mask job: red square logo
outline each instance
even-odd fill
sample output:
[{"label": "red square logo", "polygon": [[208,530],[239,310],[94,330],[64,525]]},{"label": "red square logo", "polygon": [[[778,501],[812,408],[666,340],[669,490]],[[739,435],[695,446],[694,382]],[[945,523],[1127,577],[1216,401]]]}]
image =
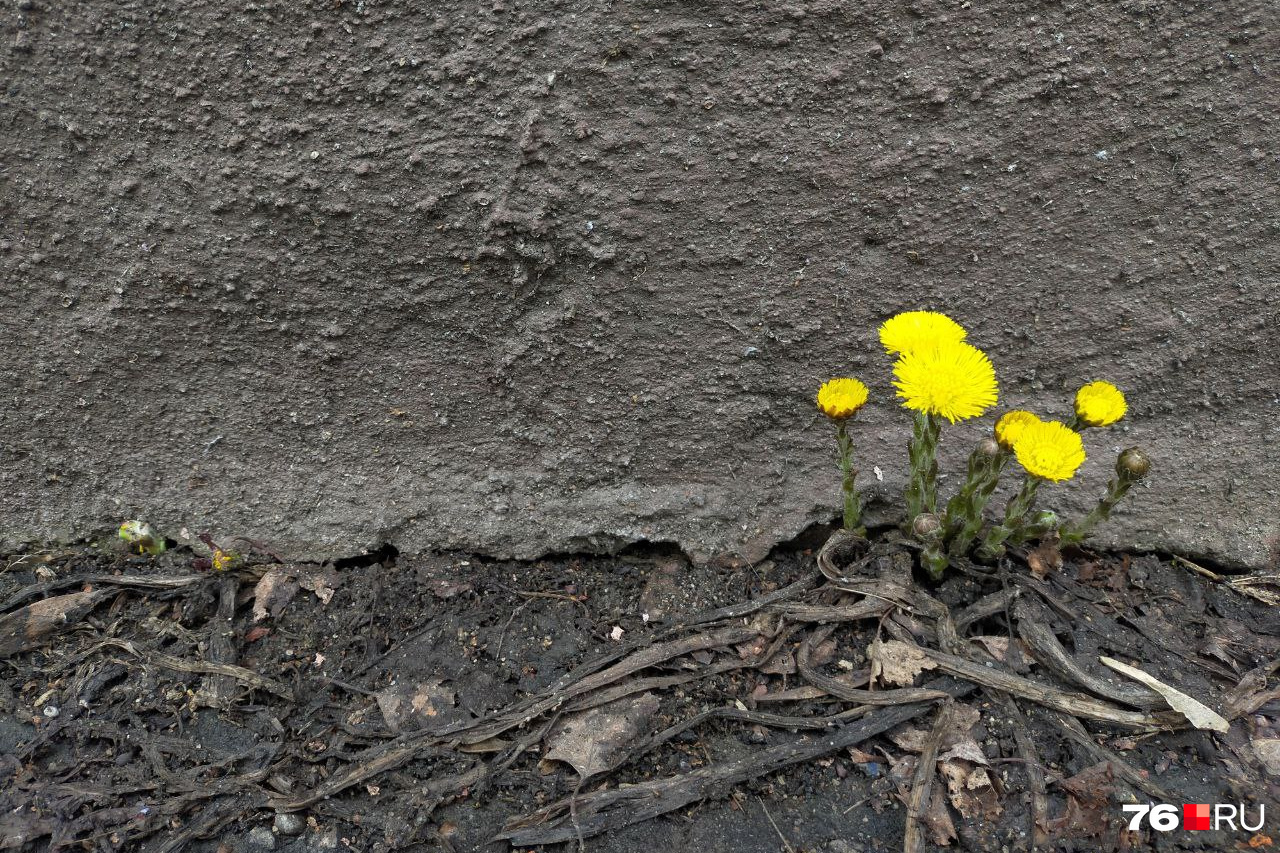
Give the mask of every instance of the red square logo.
[{"label": "red square logo", "polygon": [[1184,804],[1182,826],[1183,830],[1210,830],[1210,804]]}]

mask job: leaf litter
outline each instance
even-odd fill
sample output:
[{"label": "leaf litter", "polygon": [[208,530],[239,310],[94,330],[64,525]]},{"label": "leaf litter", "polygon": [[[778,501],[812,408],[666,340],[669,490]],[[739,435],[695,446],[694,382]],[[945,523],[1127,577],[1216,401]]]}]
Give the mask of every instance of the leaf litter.
[{"label": "leaf litter", "polygon": [[[947,580],[936,590],[914,584],[900,548],[887,543],[833,574],[801,556],[758,574],[742,573],[736,592],[709,581],[701,593],[678,572],[681,600],[667,596],[661,622],[640,618],[642,597],[656,604],[653,577],[672,580],[670,565],[623,585],[607,561],[549,562],[514,589],[515,564],[470,564],[435,555],[419,563],[417,590],[403,587],[413,565],[335,568],[250,562],[220,577],[189,573],[174,554],[115,567],[67,562],[0,578],[1,618],[19,626],[34,603],[53,613],[59,597],[93,589],[86,611],[21,637],[8,659],[21,672],[0,713],[39,713],[9,763],[0,757],[0,811],[17,832],[80,841],[106,828],[128,842],[156,835],[170,816],[186,819],[168,849],[276,814],[301,813],[314,837],[378,838],[388,850],[443,837],[460,850],[493,836],[492,810],[507,809],[501,836],[522,847],[604,835],[708,800],[709,810],[734,786],[799,786],[872,821],[882,838],[903,833],[933,845],[1014,846],[1032,829],[1040,838],[1087,839],[1101,849],[1122,849],[1135,840],[1115,831],[1116,803],[1130,796],[1177,795],[1179,779],[1201,779],[1208,760],[1233,779],[1252,773],[1258,796],[1268,797],[1277,762],[1276,618],[1230,586],[1151,558],[1124,558],[1125,572],[1101,572],[1098,567],[1122,562],[1103,556],[1085,563],[1102,588],[1085,584],[1071,560],[1038,578],[1027,567]],[[1151,679],[1231,723],[1230,735],[1190,751],[1157,747],[1196,734],[1181,715],[1097,675],[1098,656],[1137,660]],[[89,757],[125,737],[143,747],[104,776],[97,764],[48,764],[68,737]],[[253,739],[192,741],[170,726],[176,713],[188,728],[218,724],[230,738],[254,726]],[[155,778],[156,759],[166,768],[168,795],[148,800],[146,819],[137,820],[136,787]],[[813,814],[799,826],[834,838],[854,824]],[[61,777],[97,787],[96,800],[69,805]],[[1020,622],[1018,598],[1038,603]],[[1010,795],[1028,785],[1043,792],[1030,799]],[[221,761],[222,775],[210,781],[208,760]],[[907,813],[885,807],[891,798],[908,804]],[[1148,768],[1164,768],[1159,791]]]}]

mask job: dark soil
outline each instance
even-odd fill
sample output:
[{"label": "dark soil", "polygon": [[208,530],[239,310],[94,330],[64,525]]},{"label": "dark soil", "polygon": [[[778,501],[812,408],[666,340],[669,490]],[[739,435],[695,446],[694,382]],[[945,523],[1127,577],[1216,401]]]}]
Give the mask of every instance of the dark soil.
[{"label": "dark soil", "polygon": [[[510,822],[574,795],[579,776],[568,764],[543,758],[547,723],[572,717],[573,701],[469,746],[438,745],[421,731],[466,731],[479,718],[498,718],[519,701],[565,688],[567,673],[605,654],[621,659],[671,640],[749,625],[763,637],[668,658],[618,680],[687,675],[684,684],[649,685],[657,710],[620,749],[636,751],[620,766],[586,782],[579,794],[751,762],[771,750],[811,746],[838,729],[810,733],[760,722],[762,713],[815,719],[857,705],[830,695],[769,703],[761,695],[803,686],[793,655],[809,627],[781,634],[771,659],[760,655],[782,618],[756,615],[697,624],[696,614],[773,595],[805,577],[789,600],[809,604],[850,603],[856,596],[819,584],[809,552],[778,553],[762,564],[691,571],[680,555],[651,554],[500,563],[461,555],[395,556],[364,565],[287,567],[305,587],[277,615],[253,622],[253,592],[268,560],[222,575],[191,572],[192,555],[175,551],[155,559],[78,553],[11,557],[0,574],[0,599],[10,627],[25,605],[72,592],[101,592],[43,640],[0,639],[27,648],[0,659],[0,850],[507,850],[508,842],[491,840]],[[1267,694],[1266,668],[1280,652],[1280,619],[1273,608],[1164,558],[1079,553],[1039,585],[1044,620],[1092,673],[1106,677],[1097,655],[1117,656],[1234,718],[1226,736],[1190,729],[1153,733],[1085,720],[1091,750],[1064,735],[1059,713],[1018,698],[1034,756],[1020,750],[1007,698],[927,670],[916,680],[962,694],[954,713],[975,709],[981,717],[967,732],[985,756],[994,786],[953,795],[939,775],[935,806],[955,826],[951,849],[980,851],[1030,848],[1035,771],[1046,778],[1041,850],[1234,849],[1270,843],[1250,832],[1125,832],[1120,804],[1153,800],[1125,772],[1168,793],[1170,803],[1246,803],[1251,820],[1262,803],[1273,828],[1280,793],[1253,744],[1275,737],[1280,705]],[[669,814],[584,837],[589,850],[873,851],[902,849],[916,758],[911,738],[933,727],[934,705],[873,708],[848,726],[898,712],[915,718],[861,742],[732,784],[716,784]],[[838,624],[816,665],[827,677],[858,675],[874,637],[934,640],[919,614],[889,608],[879,617]],[[930,592],[953,611],[1028,576],[1025,564],[1011,559],[1000,577],[956,573]],[[965,627],[964,635],[1009,637],[1017,629],[1006,607]],[[1015,653],[988,667],[1023,672],[1033,681],[1080,691]],[[645,737],[714,707],[727,711],[641,752]],[[276,815],[361,766],[367,774],[312,804]],[[420,745],[412,757],[373,768],[379,747],[392,743]],[[390,709],[388,688],[398,685],[419,699],[417,716]],[[948,833],[930,821],[924,849],[935,849]],[[169,590],[140,586],[161,578],[188,578]],[[613,814],[638,815],[649,799]],[[209,662],[243,668],[209,672]],[[633,693],[625,710],[647,702]]]}]

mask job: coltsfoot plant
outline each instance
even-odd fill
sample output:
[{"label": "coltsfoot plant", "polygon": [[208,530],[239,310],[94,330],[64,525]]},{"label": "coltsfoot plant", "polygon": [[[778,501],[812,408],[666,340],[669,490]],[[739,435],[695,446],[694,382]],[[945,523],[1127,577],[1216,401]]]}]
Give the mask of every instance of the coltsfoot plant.
[{"label": "coltsfoot plant", "polygon": [[210,556],[197,558],[193,563],[193,568],[202,569],[209,569],[216,572],[223,572],[240,566],[243,561],[242,557],[239,553],[219,547],[208,532],[201,532],[197,537],[210,551]]},{"label": "coltsfoot plant", "polygon": [[[1067,422],[1045,420],[1029,410],[1007,410],[970,454],[964,483],[940,510],[937,489],[937,449],[945,422],[950,425],[984,416],[997,405],[999,389],[993,366],[988,356],[969,342],[967,331],[950,317],[933,311],[909,311],[888,319],[878,330],[885,353],[896,357],[893,383],[902,406],[912,412],[912,436],[908,443],[909,478],[904,496],[907,514],[904,530],[920,544],[922,565],[935,577],[940,577],[950,562],[973,554],[986,561],[1000,557],[1008,546],[1056,534],[1064,545],[1081,543],[1150,468],[1150,459],[1137,447],[1121,452],[1105,494],[1086,517],[1064,525],[1054,511],[1035,508],[1043,483],[1059,484],[1073,479],[1086,457],[1081,431],[1112,426],[1127,414],[1127,403],[1122,392],[1110,382],[1092,381],[1081,387],[1075,396],[1073,417]],[[868,388],[858,379],[838,378],[823,384],[817,395],[818,408],[835,424],[842,483],[844,529],[863,534],[848,421],[868,402]],[[999,517],[989,520],[984,512],[1010,462],[1016,461],[1024,475]]]},{"label": "coltsfoot plant", "polygon": [[867,401],[869,392],[865,384],[855,378],[835,378],[823,384],[817,393],[817,406],[836,426],[839,465],[842,473],[843,519],[843,528],[865,536],[865,529],[860,527],[860,498],[855,485],[856,472],[853,466],[853,445],[847,429],[847,423]]},{"label": "coltsfoot plant", "polygon": [[141,555],[159,555],[166,550],[165,538],[161,535],[148,523],[137,520],[129,520],[122,523],[118,530],[117,535],[128,547],[130,551],[134,551]]}]

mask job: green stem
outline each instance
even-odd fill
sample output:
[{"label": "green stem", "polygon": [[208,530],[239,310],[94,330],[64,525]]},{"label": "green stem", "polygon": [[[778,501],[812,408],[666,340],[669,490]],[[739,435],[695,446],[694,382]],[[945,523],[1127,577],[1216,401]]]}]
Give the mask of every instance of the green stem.
[{"label": "green stem", "polygon": [[1034,505],[1040,479],[1028,474],[1019,491],[1007,504],[1003,523],[995,526],[988,533],[979,552],[984,559],[993,559],[1003,553],[1005,541],[1015,534],[1024,524],[1024,519]]},{"label": "green stem", "polygon": [[934,581],[939,580],[942,576],[949,563],[948,557],[941,548],[939,543],[935,541],[925,546],[921,553],[921,563]]},{"label": "green stem", "polygon": [[948,501],[943,518],[943,541],[951,541],[963,526],[967,518],[967,508],[972,495],[983,478],[991,458],[982,453],[980,449],[975,449],[968,457],[966,478],[960,490]]},{"label": "green stem", "polygon": [[915,517],[923,512],[935,512],[937,471],[936,452],[941,426],[940,420],[935,415],[915,412],[913,422],[913,435],[908,448],[911,471],[911,477],[905,496],[908,513],[906,523],[909,527]]},{"label": "green stem", "polygon": [[1131,488],[1134,480],[1118,475],[1109,481],[1106,494],[1102,497],[1088,515],[1076,524],[1068,526],[1062,533],[1062,544],[1079,544],[1086,538],[1097,524],[1108,519],[1113,509]]},{"label": "green stem", "polygon": [[1061,536],[1061,524],[1057,515],[1051,511],[1046,510],[1037,513],[1035,519],[1027,522],[1015,530],[1014,534],[1010,541],[1017,543],[1030,540],[1042,539],[1057,530]]},{"label": "green stem", "polygon": [[856,471],[853,467],[853,444],[847,430],[845,420],[839,420],[837,424],[837,438],[839,449],[839,459],[842,476],[843,510],[843,525],[845,530],[860,532],[860,499],[855,485]]},{"label": "green stem", "polygon": [[[962,491],[948,506],[947,514],[948,530],[954,530],[947,539],[949,554],[957,556],[964,554],[981,530],[985,508],[998,485],[1000,477],[1012,454],[1002,449],[995,457],[982,457],[987,461],[978,478],[970,480]],[[952,506],[958,499],[962,503],[958,512],[953,511]],[[952,522],[953,512],[957,522]]]}]

